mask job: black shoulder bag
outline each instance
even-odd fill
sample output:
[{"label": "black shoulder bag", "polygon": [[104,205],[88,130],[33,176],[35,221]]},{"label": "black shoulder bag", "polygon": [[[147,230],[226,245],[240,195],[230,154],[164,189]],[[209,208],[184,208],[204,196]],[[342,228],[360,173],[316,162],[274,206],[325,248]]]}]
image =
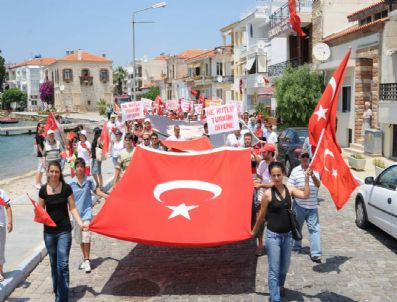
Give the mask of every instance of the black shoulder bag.
[{"label": "black shoulder bag", "polygon": [[[284,199],[281,195],[276,188],[274,188],[276,193],[280,199],[281,200],[286,204],[286,209],[289,216],[290,221],[291,225],[292,238],[296,241],[301,241],[303,237],[295,214],[288,206]],[[291,208],[292,206],[292,196],[291,198]],[[289,191],[286,191],[286,195],[288,193],[289,195]],[[285,190],[288,190],[287,186],[286,188],[285,186]]]}]

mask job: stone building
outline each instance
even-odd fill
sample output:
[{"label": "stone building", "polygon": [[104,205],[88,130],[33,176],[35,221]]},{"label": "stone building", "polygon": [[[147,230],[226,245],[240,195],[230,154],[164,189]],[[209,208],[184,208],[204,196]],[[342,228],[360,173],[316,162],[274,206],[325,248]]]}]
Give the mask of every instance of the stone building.
[{"label": "stone building", "polygon": [[81,50],[67,51],[66,56],[56,61],[45,69],[45,74],[46,78],[54,83],[54,105],[58,111],[97,111],[97,103],[101,98],[107,102],[111,104],[113,95],[112,90],[113,86],[112,79],[112,61],[104,55],[100,56]]},{"label": "stone building", "polygon": [[397,97],[396,89],[397,85],[397,4],[389,4],[384,1],[379,1],[368,6],[350,13],[346,19],[354,24],[354,25],[324,37],[322,41],[328,44],[331,48],[331,58],[326,62],[318,65],[319,69],[324,70],[327,78],[331,77],[333,72],[339,64],[344,55],[351,46],[352,52],[347,67],[344,81],[342,85],[337,115],[338,119],[337,137],[341,146],[346,147],[350,145],[354,150],[363,150],[364,137],[363,122],[364,102],[370,102],[373,113],[371,124],[371,128],[383,130],[383,154],[387,157],[397,157],[397,123],[395,119],[397,108],[395,104]]}]

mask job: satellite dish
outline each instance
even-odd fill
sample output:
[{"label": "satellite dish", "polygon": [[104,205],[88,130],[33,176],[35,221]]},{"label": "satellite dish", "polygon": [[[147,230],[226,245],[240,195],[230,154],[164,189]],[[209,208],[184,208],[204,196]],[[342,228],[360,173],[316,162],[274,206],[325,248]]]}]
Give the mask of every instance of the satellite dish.
[{"label": "satellite dish", "polygon": [[261,40],[260,39],[257,43],[257,45],[258,49],[263,50],[264,50],[265,46],[266,46],[265,41]]},{"label": "satellite dish", "polygon": [[220,84],[223,80],[223,77],[220,75],[217,76],[217,80]]},{"label": "satellite dish", "polygon": [[329,59],[331,52],[330,54],[330,49],[328,45],[324,43],[318,43],[314,45],[313,50],[313,54],[316,59],[320,61],[325,61]]},{"label": "satellite dish", "polygon": [[61,92],[64,91],[65,87],[62,83],[59,88]]}]

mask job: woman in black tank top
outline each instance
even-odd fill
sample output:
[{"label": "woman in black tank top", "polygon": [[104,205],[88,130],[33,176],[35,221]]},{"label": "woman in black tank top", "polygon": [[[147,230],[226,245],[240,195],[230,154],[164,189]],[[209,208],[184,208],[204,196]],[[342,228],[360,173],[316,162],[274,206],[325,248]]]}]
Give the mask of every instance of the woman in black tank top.
[{"label": "woman in black tank top", "polygon": [[288,210],[291,209],[292,201],[292,197],[305,199],[309,197],[309,177],[313,172],[309,167],[306,171],[305,184],[304,191],[292,186],[287,186],[282,182],[285,175],[285,168],[283,164],[279,162],[272,162],[269,166],[269,170],[274,186],[265,192],[262,198],[260,212],[252,232],[253,238],[258,231],[265,217],[267,218],[266,243],[265,241],[268,258],[269,269],[268,270],[268,279],[270,298],[272,302],[280,302],[280,295],[284,295],[285,290],[284,285],[290,262],[292,244],[291,223],[289,217]]}]

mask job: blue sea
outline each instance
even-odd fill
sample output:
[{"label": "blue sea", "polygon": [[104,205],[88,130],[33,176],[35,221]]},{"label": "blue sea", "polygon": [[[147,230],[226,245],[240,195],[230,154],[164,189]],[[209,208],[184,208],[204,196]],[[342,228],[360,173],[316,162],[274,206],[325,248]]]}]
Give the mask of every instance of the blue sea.
[{"label": "blue sea", "polygon": [[[25,174],[36,169],[37,165],[37,159],[34,150],[34,135],[22,134],[14,135],[6,136],[0,135],[0,180]],[[7,127],[33,125],[37,124],[33,122],[19,122],[21,123],[10,125],[1,125],[1,127]]]}]

